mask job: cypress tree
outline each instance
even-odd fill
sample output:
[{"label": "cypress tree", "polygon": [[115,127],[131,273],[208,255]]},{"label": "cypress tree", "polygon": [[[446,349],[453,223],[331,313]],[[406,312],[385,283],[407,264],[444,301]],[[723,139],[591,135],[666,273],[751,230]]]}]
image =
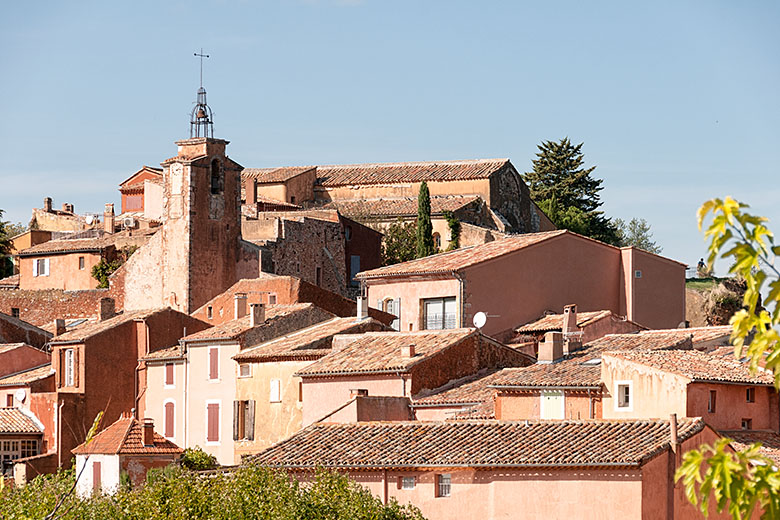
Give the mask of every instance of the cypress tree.
[{"label": "cypress tree", "polygon": [[432,230],[430,196],[427,184],[424,180],[421,184],[418,199],[417,232],[417,258],[425,257],[434,253],[434,248]]}]

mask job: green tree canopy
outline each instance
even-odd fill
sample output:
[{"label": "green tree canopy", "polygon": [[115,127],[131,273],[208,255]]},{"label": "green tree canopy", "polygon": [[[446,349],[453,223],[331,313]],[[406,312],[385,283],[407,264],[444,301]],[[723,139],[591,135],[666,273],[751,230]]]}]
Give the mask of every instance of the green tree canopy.
[{"label": "green tree canopy", "polygon": [[18,233],[15,233],[15,228],[13,224],[2,220],[4,212],[1,208],[0,211],[0,278],[4,278],[13,274],[13,264],[11,256],[11,244],[10,239]]},{"label": "green tree canopy", "polygon": [[400,217],[397,221],[391,224],[383,231],[384,235],[382,244],[381,259],[383,265],[390,265],[415,259],[417,250],[416,226],[415,222],[404,222]]},{"label": "green tree canopy", "polygon": [[591,176],[596,167],[585,168],[582,150],[583,143],[574,146],[567,136],[559,142],[545,141],[538,147],[537,157],[533,162],[533,170],[521,176],[528,186],[533,199],[558,228],[569,229],[573,231],[614,245],[618,244],[617,230],[612,222],[598,209],[602,204],[599,193],[603,189],[601,180]]},{"label": "green tree canopy", "polygon": [[660,254],[662,249],[656,242],[652,240],[653,236],[650,227],[646,220],[642,218],[633,218],[627,223],[621,219],[617,218],[613,221],[616,228],[620,246],[633,246],[655,254]]},{"label": "green tree canopy", "polygon": [[419,189],[416,237],[416,242],[417,258],[420,258],[432,255],[435,251],[434,247],[433,238],[431,216],[431,206],[429,190],[425,181],[423,181]]}]

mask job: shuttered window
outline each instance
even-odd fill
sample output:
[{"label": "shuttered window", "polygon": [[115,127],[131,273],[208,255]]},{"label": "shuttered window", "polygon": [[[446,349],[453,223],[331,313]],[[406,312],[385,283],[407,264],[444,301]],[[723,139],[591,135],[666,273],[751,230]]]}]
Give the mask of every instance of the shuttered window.
[{"label": "shuttered window", "polygon": [[174,386],[174,363],[165,363],[165,386]]},{"label": "shuttered window", "polygon": [[215,380],[219,378],[219,351],[217,347],[209,347],[209,380]]},{"label": "shuttered window", "polygon": [[97,492],[101,491],[102,484],[101,479],[102,481],[101,468],[101,462],[98,461],[94,461],[92,470],[93,478],[93,490]]},{"label": "shuttered window", "polygon": [[255,400],[244,400],[242,401],[234,401],[233,414],[233,440],[254,440],[254,431],[255,423],[254,419],[255,411]]},{"label": "shuttered window", "polygon": [[220,405],[217,403],[209,403],[207,406],[207,442],[219,442],[219,425]]},{"label": "shuttered window", "polygon": [[167,438],[173,438],[175,434],[174,430],[175,412],[175,404],[169,401],[165,403],[164,408],[164,436]]}]

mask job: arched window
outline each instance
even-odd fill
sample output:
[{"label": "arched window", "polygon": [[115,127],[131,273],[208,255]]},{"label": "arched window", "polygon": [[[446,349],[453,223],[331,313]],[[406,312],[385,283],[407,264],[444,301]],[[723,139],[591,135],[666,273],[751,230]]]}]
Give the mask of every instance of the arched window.
[{"label": "arched window", "polygon": [[439,233],[438,232],[434,232],[432,236],[433,240],[434,249],[436,250],[440,250],[441,248],[441,237]]},{"label": "arched window", "polygon": [[214,159],[211,164],[211,194],[219,194],[223,192],[223,179],[222,170],[220,164],[218,160]]},{"label": "arched window", "polygon": [[166,400],[164,404],[164,436],[167,438],[173,438],[175,434],[174,423],[175,425],[175,403],[171,400]]}]

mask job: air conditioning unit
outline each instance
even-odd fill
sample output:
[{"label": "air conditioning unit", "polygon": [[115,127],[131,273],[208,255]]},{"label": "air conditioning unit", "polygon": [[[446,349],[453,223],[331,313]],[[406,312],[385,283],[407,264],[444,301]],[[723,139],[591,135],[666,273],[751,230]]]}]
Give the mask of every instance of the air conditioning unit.
[{"label": "air conditioning unit", "polygon": [[127,229],[134,228],[136,224],[136,221],[134,217],[125,217],[123,220],[123,227]]}]

